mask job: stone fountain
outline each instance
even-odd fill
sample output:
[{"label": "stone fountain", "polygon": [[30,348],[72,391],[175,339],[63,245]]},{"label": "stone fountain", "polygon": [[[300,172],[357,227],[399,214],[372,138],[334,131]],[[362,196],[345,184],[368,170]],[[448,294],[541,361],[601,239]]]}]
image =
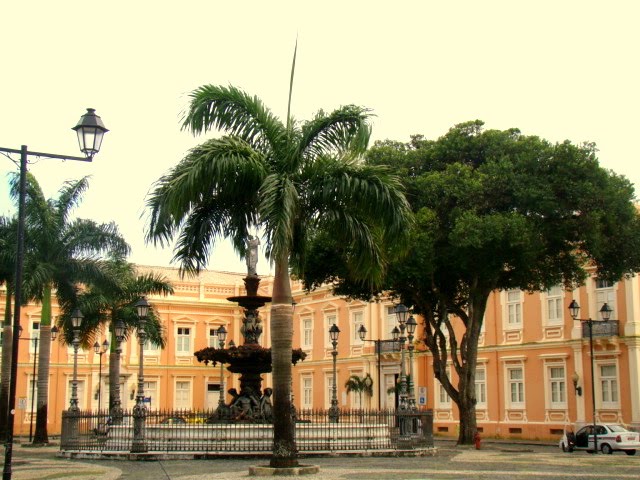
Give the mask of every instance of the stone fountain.
[{"label": "stone fountain", "polygon": [[[234,388],[227,390],[233,399],[228,403],[221,402],[213,416],[207,420],[211,423],[257,422],[272,423],[271,392],[270,388],[261,389],[262,373],[268,373],[272,371],[271,349],[262,347],[258,342],[263,331],[262,322],[258,310],[271,300],[270,296],[257,295],[261,278],[256,273],[259,239],[250,236],[246,255],[247,275],[244,280],[246,295],[228,297],[227,300],[237,303],[244,309],[242,323],[240,330],[244,341],[242,345],[225,348],[215,348],[211,347],[195,352],[198,361],[215,365],[219,363],[227,365],[227,370],[240,376],[240,393]],[[292,353],[292,361],[294,365],[305,358],[305,353],[296,348]]]}]

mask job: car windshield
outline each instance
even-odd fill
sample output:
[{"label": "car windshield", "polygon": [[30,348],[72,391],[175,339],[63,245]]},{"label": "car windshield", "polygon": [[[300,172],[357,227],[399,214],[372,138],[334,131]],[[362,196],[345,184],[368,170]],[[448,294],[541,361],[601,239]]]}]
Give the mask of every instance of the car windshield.
[{"label": "car windshield", "polygon": [[608,425],[608,428],[613,432],[625,432],[627,431],[623,426],[619,425]]}]

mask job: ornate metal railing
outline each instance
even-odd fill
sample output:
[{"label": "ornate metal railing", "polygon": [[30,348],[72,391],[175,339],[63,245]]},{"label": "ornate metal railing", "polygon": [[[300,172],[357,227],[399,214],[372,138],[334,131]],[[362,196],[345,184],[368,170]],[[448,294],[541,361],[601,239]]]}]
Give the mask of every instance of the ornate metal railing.
[{"label": "ornate metal railing", "polygon": [[[608,321],[592,321],[592,331],[593,337],[610,337],[619,335],[619,320],[610,320]],[[589,339],[589,326],[586,321],[582,323],[582,337]]]},{"label": "ornate metal railing", "polygon": [[[340,410],[339,423],[329,423],[327,410],[301,410],[296,415],[296,443],[300,453],[328,453],[356,451],[385,451],[427,449],[433,446],[433,412],[429,410],[401,414],[394,410]],[[191,411],[158,410],[146,412],[143,436],[147,454],[154,454],[175,452],[213,455],[235,453],[248,454],[269,454],[272,449],[273,427],[267,423],[217,423],[212,411]],[[109,417],[108,412],[75,412],[64,411],[60,449],[64,452],[90,452],[108,454],[118,454],[132,451],[134,435],[133,411],[124,411],[122,417],[115,421]]]}]

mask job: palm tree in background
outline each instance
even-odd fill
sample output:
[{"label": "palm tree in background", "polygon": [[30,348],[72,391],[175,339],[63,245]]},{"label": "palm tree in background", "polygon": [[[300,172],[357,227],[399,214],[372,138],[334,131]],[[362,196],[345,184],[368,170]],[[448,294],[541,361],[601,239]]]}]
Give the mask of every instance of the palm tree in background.
[{"label": "palm tree in background", "polygon": [[[96,340],[100,340],[106,325],[110,326],[109,387],[109,411],[113,408],[116,398],[116,391],[114,387],[120,380],[120,359],[116,352],[117,344],[114,325],[120,320],[125,328],[125,341],[139,327],[139,321],[135,306],[136,301],[141,297],[149,295],[168,295],[174,292],[171,282],[156,272],[137,273],[134,265],[121,259],[117,259],[107,262],[105,271],[110,279],[106,282],[96,282],[79,295],[78,304],[84,316],[80,337],[81,343],[86,347],[90,348]],[[161,348],[165,348],[166,340],[164,329],[152,304],[145,325],[147,341]],[[62,341],[70,345],[73,337],[68,314],[61,322],[65,335]]]},{"label": "palm tree in background", "polygon": [[274,400],[274,440],[270,466],[279,468],[298,466],[290,395],[293,309],[289,273],[290,264],[304,269],[306,240],[317,233],[329,232],[354,251],[351,270],[356,278],[365,283],[377,283],[384,269],[383,245],[401,240],[410,217],[409,209],[398,180],[386,167],[365,165],[359,160],[369,141],[368,111],[356,106],[344,106],[330,113],[319,111],[312,120],[299,124],[290,116],[291,96],[295,59],[294,53],[286,124],[272,114],[259,99],[235,87],[205,85],[193,91],[182,127],[197,135],[219,128],[229,135],[209,140],[191,150],[181,162],[157,181],[147,203],[151,213],[146,239],[156,244],[167,245],[177,236],[174,260],[180,263],[181,273],[194,273],[205,267],[217,239],[229,238],[238,254],[245,256],[247,236],[255,231],[262,232],[266,256],[275,267],[271,309],[271,327]]},{"label": "palm tree in background", "polygon": [[7,433],[7,422],[10,382],[10,375],[12,359],[12,317],[12,306],[15,270],[15,262],[17,223],[17,219],[0,216],[0,285],[4,283],[6,290],[6,302],[4,308],[4,322],[2,328],[2,363],[0,393],[0,441],[5,441]]},{"label": "palm tree in background", "polygon": [[[61,188],[57,199],[46,199],[35,177],[28,173],[25,209],[25,249],[23,290],[26,298],[34,300],[41,304],[39,361],[37,379],[37,413],[33,444],[48,444],[47,427],[50,353],[51,341],[50,333],[52,317],[51,310],[51,296],[54,291],[65,316],[75,304],[79,284],[89,285],[96,281],[107,282],[109,277],[104,268],[105,263],[100,256],[120,257],[128,254],[130,248],[119,233],[115,223],[100,224],[84,219],[71,219],[71,213],[79,203],[88,186],[88,176],[76,181],[65,182]],[[18,174],[11,178],[11,195],[15,201],[19,196]]]},{"label": "palm tree in background", "polygon": [[363,378],[357,375],[351,375],[345,384],[346,392],[348,393],[353,392],[358,394],[359,398],[360,408],[363,408],[362,398],[362,394],[365,393],[370,397],[373,395],[373,380],[368,372]]}]

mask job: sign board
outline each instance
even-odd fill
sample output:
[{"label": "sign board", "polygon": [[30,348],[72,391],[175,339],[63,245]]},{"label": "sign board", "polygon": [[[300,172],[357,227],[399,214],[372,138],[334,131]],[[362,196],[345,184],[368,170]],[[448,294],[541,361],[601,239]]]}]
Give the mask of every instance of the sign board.
[{"label": "sign board", "polygon": [[418,405],[421,406],[426,406],[427,404],[427,387],[423,386],[419,386],[418,389]]},{"label": "sign board", "polygon": [[147,397],[144,397],[143,401],[145,402],[143,403],[149,403],[150,405],[151,401],[151,396]]},{"label": "sign board", "polygon": [[27,398],[25,397],[19,397],[18,400],[17,404],[17,408],[20,410],[25,410],[27,406]]}]

